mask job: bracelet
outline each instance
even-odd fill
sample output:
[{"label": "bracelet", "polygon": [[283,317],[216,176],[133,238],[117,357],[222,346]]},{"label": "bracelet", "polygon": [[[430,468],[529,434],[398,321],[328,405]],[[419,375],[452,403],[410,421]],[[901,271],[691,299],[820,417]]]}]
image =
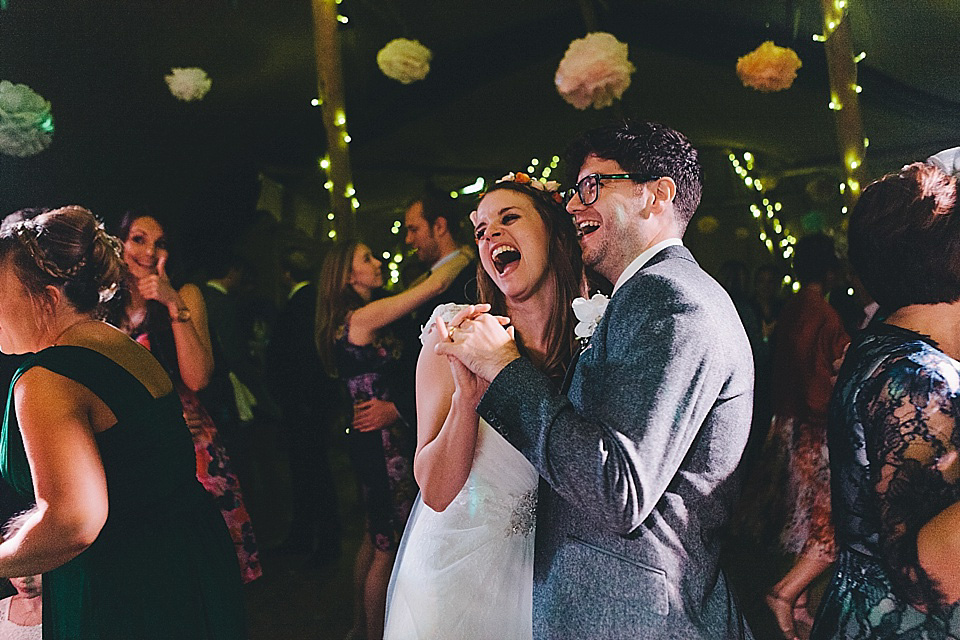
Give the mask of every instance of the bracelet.
[{"label": "bracelet", "polygon": [[191,319],[191,313],[188,307],[179,307],[176,315],[171,315],[171,323],[180,323],[189,322]]}]

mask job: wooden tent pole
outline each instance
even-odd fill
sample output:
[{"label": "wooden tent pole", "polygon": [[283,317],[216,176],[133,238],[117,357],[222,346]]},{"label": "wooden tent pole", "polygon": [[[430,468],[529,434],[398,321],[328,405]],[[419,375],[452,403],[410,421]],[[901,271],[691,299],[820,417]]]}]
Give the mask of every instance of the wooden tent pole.
[{"label": "wooden tent pole", "polygon": [[859,89],[857,81],[857,65],[854,59],[850,24],[848,13],[844,11],[846,0],[821,0],[824,17],[825,50],[828,68],[831,97],[830,104],[835,113],[838,146],[843,159],[846,178],[844,193],[847,206],[851,208],[858,198],[865,174],[864,166],[865,146],[862,119],[859,103]]},{"label": "wooden tent pole", "polygon": [[337,11],[335,0],[312,0],[319,97],[323,122],[326,133],[329,165],[326,171],[332,186],[329,190],[331,207],[334,217],[334,229],[338,241],[354,238],[356,231],[355,212],[351,202],[353,186],[348,146],[349,138],[347,133],[345,103],[344,99]]}]

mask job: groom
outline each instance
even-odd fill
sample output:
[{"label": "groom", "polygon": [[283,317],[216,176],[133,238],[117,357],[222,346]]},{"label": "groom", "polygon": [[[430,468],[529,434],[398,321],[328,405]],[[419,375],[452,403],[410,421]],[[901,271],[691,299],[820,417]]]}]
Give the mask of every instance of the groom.
[{"label": "groom", "polygon": [[753,371],[750,347],[733,304],[719,284],[701,269],[681,240],[701,196],[701,171],[696,151],[682,134],[655,123],[625,122],[586,132],[570,146],[567,161],[578,181],[567,206],[581,232],[584,263],[616,284],[605,314],[574,367],[568,394],[558,394],[547,378],[518,353],[515,342],[493,317],[485,314],[464,321],[436,351],[455,357],[490,385],[478,406],[478,413],[529,459],[541,475],[534,585],[534,636],[539,639],[621,638],[718,639],[751,637],[718,564],[720,532],[739,493],[737,470],[751,423]]}]

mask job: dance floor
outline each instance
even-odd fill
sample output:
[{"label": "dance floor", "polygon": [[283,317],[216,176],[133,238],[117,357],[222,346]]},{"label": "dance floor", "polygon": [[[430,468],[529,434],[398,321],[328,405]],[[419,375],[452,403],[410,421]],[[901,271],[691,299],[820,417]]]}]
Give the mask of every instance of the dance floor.
[{"label": "dance floor", "polygon": [[[341,447],[334,447],[331,456],[344,522],[344,545],[339,559],[325,566],[318,566],[305,555],[281,553],[276,547],[287,523],[289,502],[280,497],[269,496],[251,504],[256,526],[263,531],[262,539],[267,548],[262,555],[264,576],[245,588],[251,640],[342,640],[351,628],[353,611],[352,566],[362,528],[362,515],[357,500],[356,488],[345,452]],[[790,567],[789,558],[759,552],[754,545],[741,545],[732,540],[726,547],[723,565],[758,640],[775,640],[779,637],[774,621],[763,603],[763,595]],[[822,590],[825,582],[823,578],[815,586],[815,598]]]}]

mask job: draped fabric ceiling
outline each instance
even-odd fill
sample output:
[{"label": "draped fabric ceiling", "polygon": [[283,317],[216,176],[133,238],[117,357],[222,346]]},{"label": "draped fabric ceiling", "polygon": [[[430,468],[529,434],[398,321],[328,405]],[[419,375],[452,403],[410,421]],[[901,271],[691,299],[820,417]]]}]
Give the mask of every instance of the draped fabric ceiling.
[{"label": "draped fabric ceiling", "polygon": [[[764,196],[783,203],[780,219],[795,233],[843,226],[837,186],[843,175],[832,112],[823,46],[810,36],[823,31],[820,0],[482,0],[343,0],[339,9],[350,21],[341,28],[346,109],[360,232],[377,251],[397,248],[403,237],[389,233],[401,205],[427,181],[447,191],[527,166],[532,158],[549,159],[577,132],[623,115],[664,122],[686,133],[702,153],[706,187],[699,216],[714,216],[720,224],[709,234],[692,227],[687,241],[709,269],[731,257],[755,263],[769,258],[748,207]],[[283,208],[314,211],[296,222],[318,237],[326,238],[328,205],[317,161],[326,151],[319,110],[309,103],[318,93],[310,0],[10,0],[0,15],[0,78],[29,85],[52,103],[56,129],[52,147],[29,159],[0,156],[0,208],[5,213],[22,206],[84,203],[111,221],[128,207],[151,203],[165,210],[182,228],[197,227],[210,234],[238,228],[256,205],[260,175],[283,187]],[[864,130],[870,142],[865,161],[870,178],[960,142],[960,4],[953,0],[848,0],[855,48],[868,54],[858,67]],[[579,112],[557,96],[552,75],[570,41],[587,33],[584,8],[596,18],[596,28],[625,41],[637,70],[619,107]],[[792,89],[766,95],[743,87],[735,74],[735,60],[768,39],[796,50],[804,64]],[[385,77],[376,66],[376,51],[396,36],[417,39],[434,52],[431,72],[425,80],[405,86]],[[202,102],[182,103],[170,96],[162,77],[174,66],[200,66],[213,78],[213,88]],[[727,156],[750,151],[755,157],[754,173],[769,187],[763,194],[748,190],[733,171]]]}]

